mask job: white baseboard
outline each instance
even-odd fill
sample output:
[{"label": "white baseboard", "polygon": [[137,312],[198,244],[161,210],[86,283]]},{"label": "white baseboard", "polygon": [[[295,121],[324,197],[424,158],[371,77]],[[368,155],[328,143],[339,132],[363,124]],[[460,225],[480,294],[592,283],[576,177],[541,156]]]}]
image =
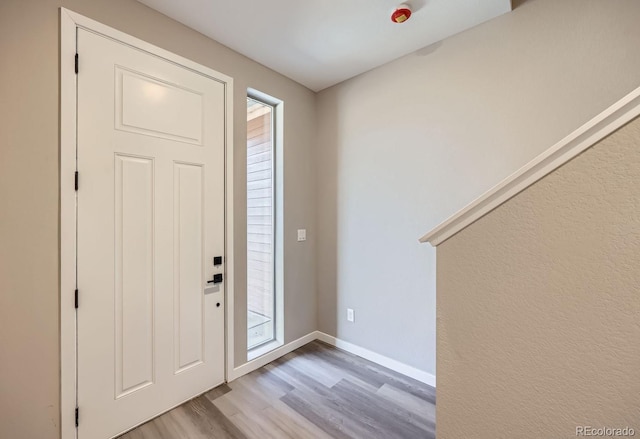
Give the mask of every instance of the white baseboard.
[{"label": "white baseboard", "polygon": [[240,366],[235,368],[229,372],[227,379],[230,382],[263,366],[279,358],[308,343],[317,339],[317,331],[314,331],[298,339],[279,347],[264,355],[254,359]]},{"label": "white baseboard", "polygon": [[399,373],[412,378],[436,388],[436,376],[369,350],[319,331],[314,331],[304,336],[285,345],[279,347],[264,355],[233,369],[229,374],[227,379],[230,382],[263,366],[315,340],[319,340]]},{"label": "white baseboard", "polygon": [[319,331],[317,331],[317,339],[331,345],[380,365],[429,385],[436,388],[436,376],[377,353]]}]

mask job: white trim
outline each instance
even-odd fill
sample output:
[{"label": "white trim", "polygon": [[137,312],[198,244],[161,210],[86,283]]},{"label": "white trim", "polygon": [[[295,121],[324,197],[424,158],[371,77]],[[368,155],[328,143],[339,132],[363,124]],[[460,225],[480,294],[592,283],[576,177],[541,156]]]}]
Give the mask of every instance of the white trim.
[{"label": "white trim", "polygon": [[76,29],[82,28],[154,55],[225,84],[225,253],[225,270],[226,358],[226,377],[233,369],[233,323],[234,292],[233,163],[233,78],[160,48],[64,8],[60,8],[61,37],[60,64],[60,149],[61,153],[60,166],[60,295],[61,415],[61,438],[68,439],[76,437],[74,414],[76,399],[76,331],[73,298],[76,282],[76,195],[73,182],[73,173],[76,168],[76,77],[73,60],[76,50]]},{"label": "white trim", "polygon": [[76,437],[75,418],[76,392],[76,340],[75,333],[76,327],[75,310],[73,297],[76,286],[76,194],[72,178],[76,168],[76,78],[73,59],[76,51],[76,25],[66,9],[60,8],[61,34],[60,47],[60,200],[60,330],[61,404],[60,408],[61,435],[63,439]]},{"label": "white trim", "polygon": [[228,377],[228,382],[232,381],[261,367],[291,352],[296,349],[309,343],[317,339],[318,332],[314,331],[300,338],[271,351],[264,355],[246,363],[232,370]]},{"label": "white trim", "polygon": [[283,345],[283,342],[278,340],[279,339],[275,339],[271,341],[257,347],[251,348],[253,349],[248,350],[247,355],[247,360],[250,361],[260,357],[278,348]]},{"label": "white trim", "polygon": [[525,189],[600,141],[633,119],[640,115],[640,87],[626,96],[541,154],[451,217],[420,238],[420,243],[429,242],[435,247],[465,228]]},{"label": "white trim", "polygon": [[225,354],[226,358],[225,377],[227,381],[235,363],[234,329],[235,331],[234,320],[235,275],[234,244],[234,142],[233,135],[234,131],[233,118],[233,79],[226,76],[225,97],[226,102],[225,123],[225,283]]},{"label": "white trim", "polygon": [[317,335],[317,339],[326,343],[370,361],[399,373],[436,388],[436,376],[403,363],[369,350],[327,334],[316,330]]},{"label": "white trim", "polygon": [[284,343],[285,321],[284,293],[285,289],[284,264],[284,247],[285,243],[284,226],[284,180],[285,176],[284,167],[284,102],[275,98],[272,98],[274,102],[275,131],[274,158],[274,172],[273,179],[275,208],[274,213],[275,224],[274,233],[275,252],[274,265],[275,275],[274,282],[275,286],[276,312],[275,331],[276,341],[281,344]]}]

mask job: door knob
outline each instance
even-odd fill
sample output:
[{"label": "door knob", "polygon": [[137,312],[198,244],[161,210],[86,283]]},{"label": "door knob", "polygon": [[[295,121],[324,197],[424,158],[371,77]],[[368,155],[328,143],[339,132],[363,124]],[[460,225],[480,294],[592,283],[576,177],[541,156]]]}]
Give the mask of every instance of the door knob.
[{"label": "door knob", "polygon": [[223,275],[221,274],[214,274],[213,279],[208,281],[207,283],[211,283],[215,284],[223,282]]}]

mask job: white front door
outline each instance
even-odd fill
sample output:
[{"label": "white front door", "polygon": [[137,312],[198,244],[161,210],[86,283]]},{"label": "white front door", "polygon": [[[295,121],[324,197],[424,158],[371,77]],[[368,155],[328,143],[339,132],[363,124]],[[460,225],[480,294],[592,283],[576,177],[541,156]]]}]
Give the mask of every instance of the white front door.
[{"label": "white front door", "polygon": [[79,439],[111,438],[217,385],[224,381],[224,284],[210,282],[223,266],[214,266],[214,256],[224,256],[224,147],[225,107],[224,84],[159,57],[80,28],[76,39],[79,54],[77,160],[79,179],[77,220],[78,233],[77,268],[79,299],[77,326]]}]

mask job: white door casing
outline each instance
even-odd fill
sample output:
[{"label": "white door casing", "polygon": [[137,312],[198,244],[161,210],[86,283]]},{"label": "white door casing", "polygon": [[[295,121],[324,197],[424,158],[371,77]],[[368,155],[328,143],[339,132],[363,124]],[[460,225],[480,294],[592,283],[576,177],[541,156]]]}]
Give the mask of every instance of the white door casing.
[{"label": "white door casing", "polygon": [[[229,78],[196,71],[191,63],[187,67],[143,50],[76,26],[80,73],[77,77],[77,161],[80,185],[77,194],[77,287],[81,295],[77,318],[77,389],[70,389],[70,313],[63,298],[71,280],[70,243],[61,244],[61,288],[62,438],[75,436],[68,415],[72,390],[76,390],[80,412],[79,438],[113,437],[225,381],[225,295],[230,289],[229,239],[225,240],[225,223],[229,225],[229,199],[225,200],[225,158],[230,123]],[[61,178],[61,231],[63,238],[70,235],[70,198]],[[213,256],[225,257],[225,282],[214,285],[206,283],[223,268],[213,266]],[[61,169],[70,165],[63,145]],[[63,110],[62,140],[67,132]]]}]

